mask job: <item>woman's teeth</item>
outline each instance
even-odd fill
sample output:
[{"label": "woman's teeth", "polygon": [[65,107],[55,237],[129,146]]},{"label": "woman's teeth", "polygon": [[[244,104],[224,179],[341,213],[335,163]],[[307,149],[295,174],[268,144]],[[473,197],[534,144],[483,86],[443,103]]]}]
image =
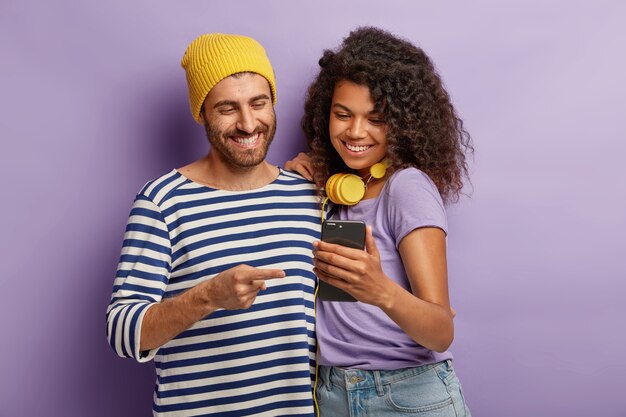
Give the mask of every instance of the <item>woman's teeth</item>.
[{"label": "woman's teeth", "polygon": [[345,143],[346,148],[351,151],[354,152],[362,152],[370,148],[372,146],[370,145],[351,145],[347,143]]}]

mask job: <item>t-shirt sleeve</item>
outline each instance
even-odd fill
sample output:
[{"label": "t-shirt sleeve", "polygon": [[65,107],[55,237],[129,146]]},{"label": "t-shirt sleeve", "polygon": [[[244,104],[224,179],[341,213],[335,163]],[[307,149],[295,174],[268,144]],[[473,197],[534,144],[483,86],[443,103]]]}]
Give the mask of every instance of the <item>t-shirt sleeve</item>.
[{"label": "t-shirt sleeve", "polygon": [[156,350],[141,352],[140,345],[141,325],[146,312],[151,306],[161,301],[169,280],[171,268],[171,246],[168,229],[159,207],[146,196],[139,194],[133,204],[127,224],[119,263],[113,287],[111,300],[107,310],[107,337],[112,348],[120,356],[133,358],[140,362],[151,360],[156,355]]},{"label": "t-shirt sleeve", "polygon": [[413,168],[400,171],[390,179],[388,204],[389,226],[394,236],[396,247],[398,247],[402,239],[415,229],[425,227],[436,227],[441,229],[447,234],[448,227],[444,204],[436,186],[426,174]]}]

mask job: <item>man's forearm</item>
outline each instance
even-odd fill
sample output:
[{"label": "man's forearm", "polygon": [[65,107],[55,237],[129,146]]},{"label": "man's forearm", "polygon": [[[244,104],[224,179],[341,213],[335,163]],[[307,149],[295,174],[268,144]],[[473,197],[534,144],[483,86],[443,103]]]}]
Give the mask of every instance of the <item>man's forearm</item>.
[{"label": "man's forearm", "polygon": [[162,301],[150,307],[143,318],[141,331],[140,350],[145,351],[160,347],[197,322],[220,308],[232,309],[248,309],[253,303],[259,291],[266,288],[265,281],[271,279],[276,279],[286,277],[284,271],[277,269],[260,269],[244,265],[239,265],[220,273],[216,277],[202,282],[194,287],[179,295]]},{"label": "man's forearm", "polygon": [[144,317],[142,323],[140,343],[140,351],[147,351],[160,347],[191,326],[217,309],[209,301],[205,295],[207,292],[206,286],[201,284],[177,296],[165,299],[149,308]]}]

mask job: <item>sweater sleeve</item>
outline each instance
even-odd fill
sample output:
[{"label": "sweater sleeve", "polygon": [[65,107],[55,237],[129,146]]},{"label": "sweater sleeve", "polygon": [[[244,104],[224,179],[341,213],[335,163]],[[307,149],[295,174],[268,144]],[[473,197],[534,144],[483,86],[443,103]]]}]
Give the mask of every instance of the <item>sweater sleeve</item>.
[{"label": "sweater sleeve", "polygon": [[143,352],[139,349],[142,322],[146,312],[151,306],[161,301],[169,280],[171,269],[171,245],[168,229],[160,209],[154,202],[140,193],[133,203],[126,228],[120,259],[113,287],[111,300],[106,313],[107,336],[110,345],[119,356],[133,358],[140,362],[149,361],[155,356],[157,349]]}]

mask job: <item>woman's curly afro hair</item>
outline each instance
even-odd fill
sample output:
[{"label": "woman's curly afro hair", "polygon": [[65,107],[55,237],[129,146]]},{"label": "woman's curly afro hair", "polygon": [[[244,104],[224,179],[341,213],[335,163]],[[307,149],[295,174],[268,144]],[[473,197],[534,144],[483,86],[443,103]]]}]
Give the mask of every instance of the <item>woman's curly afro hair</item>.
[{"label": "woman's curly afro hair", "polygon": [[420,48],[381,29],[368,27],[353,30],[336,51],[325,50],[319,62],[320,72],[308,89],[305,105],[305,113],[301,123],[311,150],[315,182],[321,189],[331,174],[351,171],[343,162],[332,146],[329,135],[329,122],[333,92],[338,82],[349,81],[368,87],[374,104],[374,111],[382,114],[387,125],[388,162],[390,173],[400,168],[415,167],[426,173],[433,180],[445,202],[456,201],[463,186],[463,179],[469,177],[465,154],[473,152],[470,136],[463,127],[463,122],[456,114],[448,94],[430,59]]}]

